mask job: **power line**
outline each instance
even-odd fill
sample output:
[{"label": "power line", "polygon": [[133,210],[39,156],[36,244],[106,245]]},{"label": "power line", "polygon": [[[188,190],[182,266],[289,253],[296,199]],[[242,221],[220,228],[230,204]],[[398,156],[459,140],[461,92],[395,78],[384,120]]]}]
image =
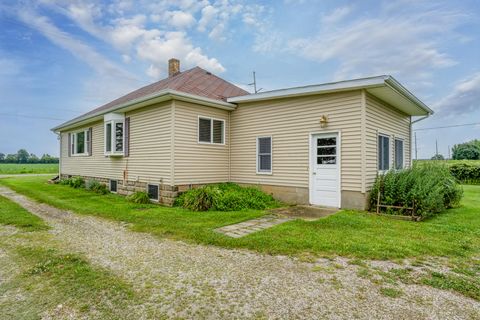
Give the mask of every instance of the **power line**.
[{"label": "power line", "polygon": [[440,129],[447,128],[458,127],[469,126],[476,125],[480,125],[480,122],[478,122],[476,123],[458,124],[457,125],[443,126],[436,127],[424,128],[415,129],[412,131],[422,131],[427,130]]},{"label": "power line", "polygon": [[66,121],[66,119],[62,119],[56,118],[46,117],[32,116],[26,115],[16,114],[0,113],[0,116],[4,116],[19,117],[27,118],[38,119],[50,120],[61,121]]}]

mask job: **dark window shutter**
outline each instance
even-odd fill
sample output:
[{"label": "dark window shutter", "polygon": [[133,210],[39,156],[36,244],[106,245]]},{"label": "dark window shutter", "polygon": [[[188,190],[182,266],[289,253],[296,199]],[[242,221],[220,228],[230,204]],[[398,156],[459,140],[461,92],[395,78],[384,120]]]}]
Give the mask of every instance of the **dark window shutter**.
[{"label": "dark window shutter", "polygon": [[71,133],[68,133],[68,142],[67,140],[68,148],[68,157],[71,157],[72,151],[72,138]]},{"label": "dark window shutter", "polygon": [[126,118],[125,119],[125,127],[124,129],[125,141],[124,156],[127,157],[129,156],[130,148],[130,118],[128,117]]},{"label": "dark window shutter", "polygon": [[93,131],[91,126],[88,130],[88,134],[89,138],[88,143],[88,155],[91,156],[92,156],[92,147],[93,141],[92,143],[93,137],[93,133],[92,135]]}]

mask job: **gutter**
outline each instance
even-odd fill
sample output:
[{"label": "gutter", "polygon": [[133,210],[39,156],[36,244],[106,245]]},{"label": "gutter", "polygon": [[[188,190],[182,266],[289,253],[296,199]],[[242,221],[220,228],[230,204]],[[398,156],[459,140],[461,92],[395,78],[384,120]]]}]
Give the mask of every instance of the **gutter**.
[{"label": "gutter", "polygon": [[165,89],[153,94],[129,101],[92,114],[81,116],[80,117],[66,122],[50,130],[56,133],[62,129],[66,130],[75,127],[101,119],[103,115],[112,112],[117,112],[121,111],[124,112],[129,111],[156,103],[171,100],[178,100],[193,103],[201,104],[207,106],[214,107],[230,111],[236,108],[235,104],[191,94],[169,89]]}]

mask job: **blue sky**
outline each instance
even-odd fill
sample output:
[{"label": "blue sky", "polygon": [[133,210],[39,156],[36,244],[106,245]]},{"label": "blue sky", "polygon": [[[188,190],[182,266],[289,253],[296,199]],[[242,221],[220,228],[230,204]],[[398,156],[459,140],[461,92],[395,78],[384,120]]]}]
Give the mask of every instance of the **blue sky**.
[{"label": "blue sky", "polygon": [[[198,65],[244,88],[251,82],[251,72],[255,69],[259,87],[267,90],[389,73],[437,112],[433,117],[419,123],[415,128],[424,128],[480,122],[480,1],[426,1],[418,0],[358,1],[296,0],[272,1],[210,0],[150,1],[117,0],[113,1],[73,0],[7,1],[0,2],[0,148],[0,152],[11,153],[23,148],[40,155],[45,152],[58,156],[58,143],[50,128],[132,90],[165,77],[167,60],[172,57],[180,58],[183,70]],[[480,137],[480,125],[417,132],[419,158],[430,157],[435,153],[435,140],[439,140],[439,152],[447,155],[449,145]]]}]

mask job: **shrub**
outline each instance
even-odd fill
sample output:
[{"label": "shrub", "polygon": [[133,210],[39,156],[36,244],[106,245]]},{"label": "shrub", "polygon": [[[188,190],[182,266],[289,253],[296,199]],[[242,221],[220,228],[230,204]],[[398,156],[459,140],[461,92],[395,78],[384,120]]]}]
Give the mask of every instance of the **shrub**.
[{"label": "shrub", "polygon": [[70,179],[70,186],[74,188],[81,188],[85,187],[85,180],[83,178],[79,177],[75,177]]},{"label": "shrub", "polygon": [[85,188],[88,190],[95,192],[99,194],[107,194],[109,191],[105,184],[103,184],[95,180],[87,180],[85,184]]},{"label": "shrub", "polygon": [[455,145],[452,149],[452,155],[453,159],[458,160],[479,160],[480,158],[480,144],[478,140],[474,140],[472,141]]},{"label": "shrub", "polygon": [[83,178],[79,177],[72,177],[74,178],[63,179],[58,183],[62,185],[67,185],[74,188],[81,188],[85,187],[85,181]]},{"label": "shrub", "polygon": [[146,204],[150,203],[150,200],[148,195],[146,192],[142,192],[138,191],[126,197],[128,201],[139,204]]},{"label": "shrub", "polygon": [[[376,208],[378,190],[380,190],[381,200],[382,204],[406,207],[412,207],[415,203],[416,214],[425,217],[441,212],[446,209],[458,205],[463,194],[463,190],[450,173],[447,166],[435,164],[424,164],[420,166],[416,164],[413,168],[399,171],[390,171],[383,175],[378,176],[371,191],[370,204],[370,208]],[[394,213],[405,214],[410,214],[406,210],[400,209]],[[387,213],[393,213],[393,210],[387,210]]]},{"label": "shrub", "polygon": [[463,183],[471,183],[480,184],[480,164],[472,164],[465,162],[463,163],[457,163],[450,166],[450,171],[453,176],[459,181]]},{"label": "shrub", "polygon": [[224,211],[236,211],[250,209],[257,209],[261,210],[273,207],[278,206],[279,202],[269,195],[254,187],[242,187],[233,183],[223,183],[221,184],[209,185],[187,191],[178,197],[175,203],[176,206],[181,206],[187,209],[195,211],[205,211],[209,210]]}]

